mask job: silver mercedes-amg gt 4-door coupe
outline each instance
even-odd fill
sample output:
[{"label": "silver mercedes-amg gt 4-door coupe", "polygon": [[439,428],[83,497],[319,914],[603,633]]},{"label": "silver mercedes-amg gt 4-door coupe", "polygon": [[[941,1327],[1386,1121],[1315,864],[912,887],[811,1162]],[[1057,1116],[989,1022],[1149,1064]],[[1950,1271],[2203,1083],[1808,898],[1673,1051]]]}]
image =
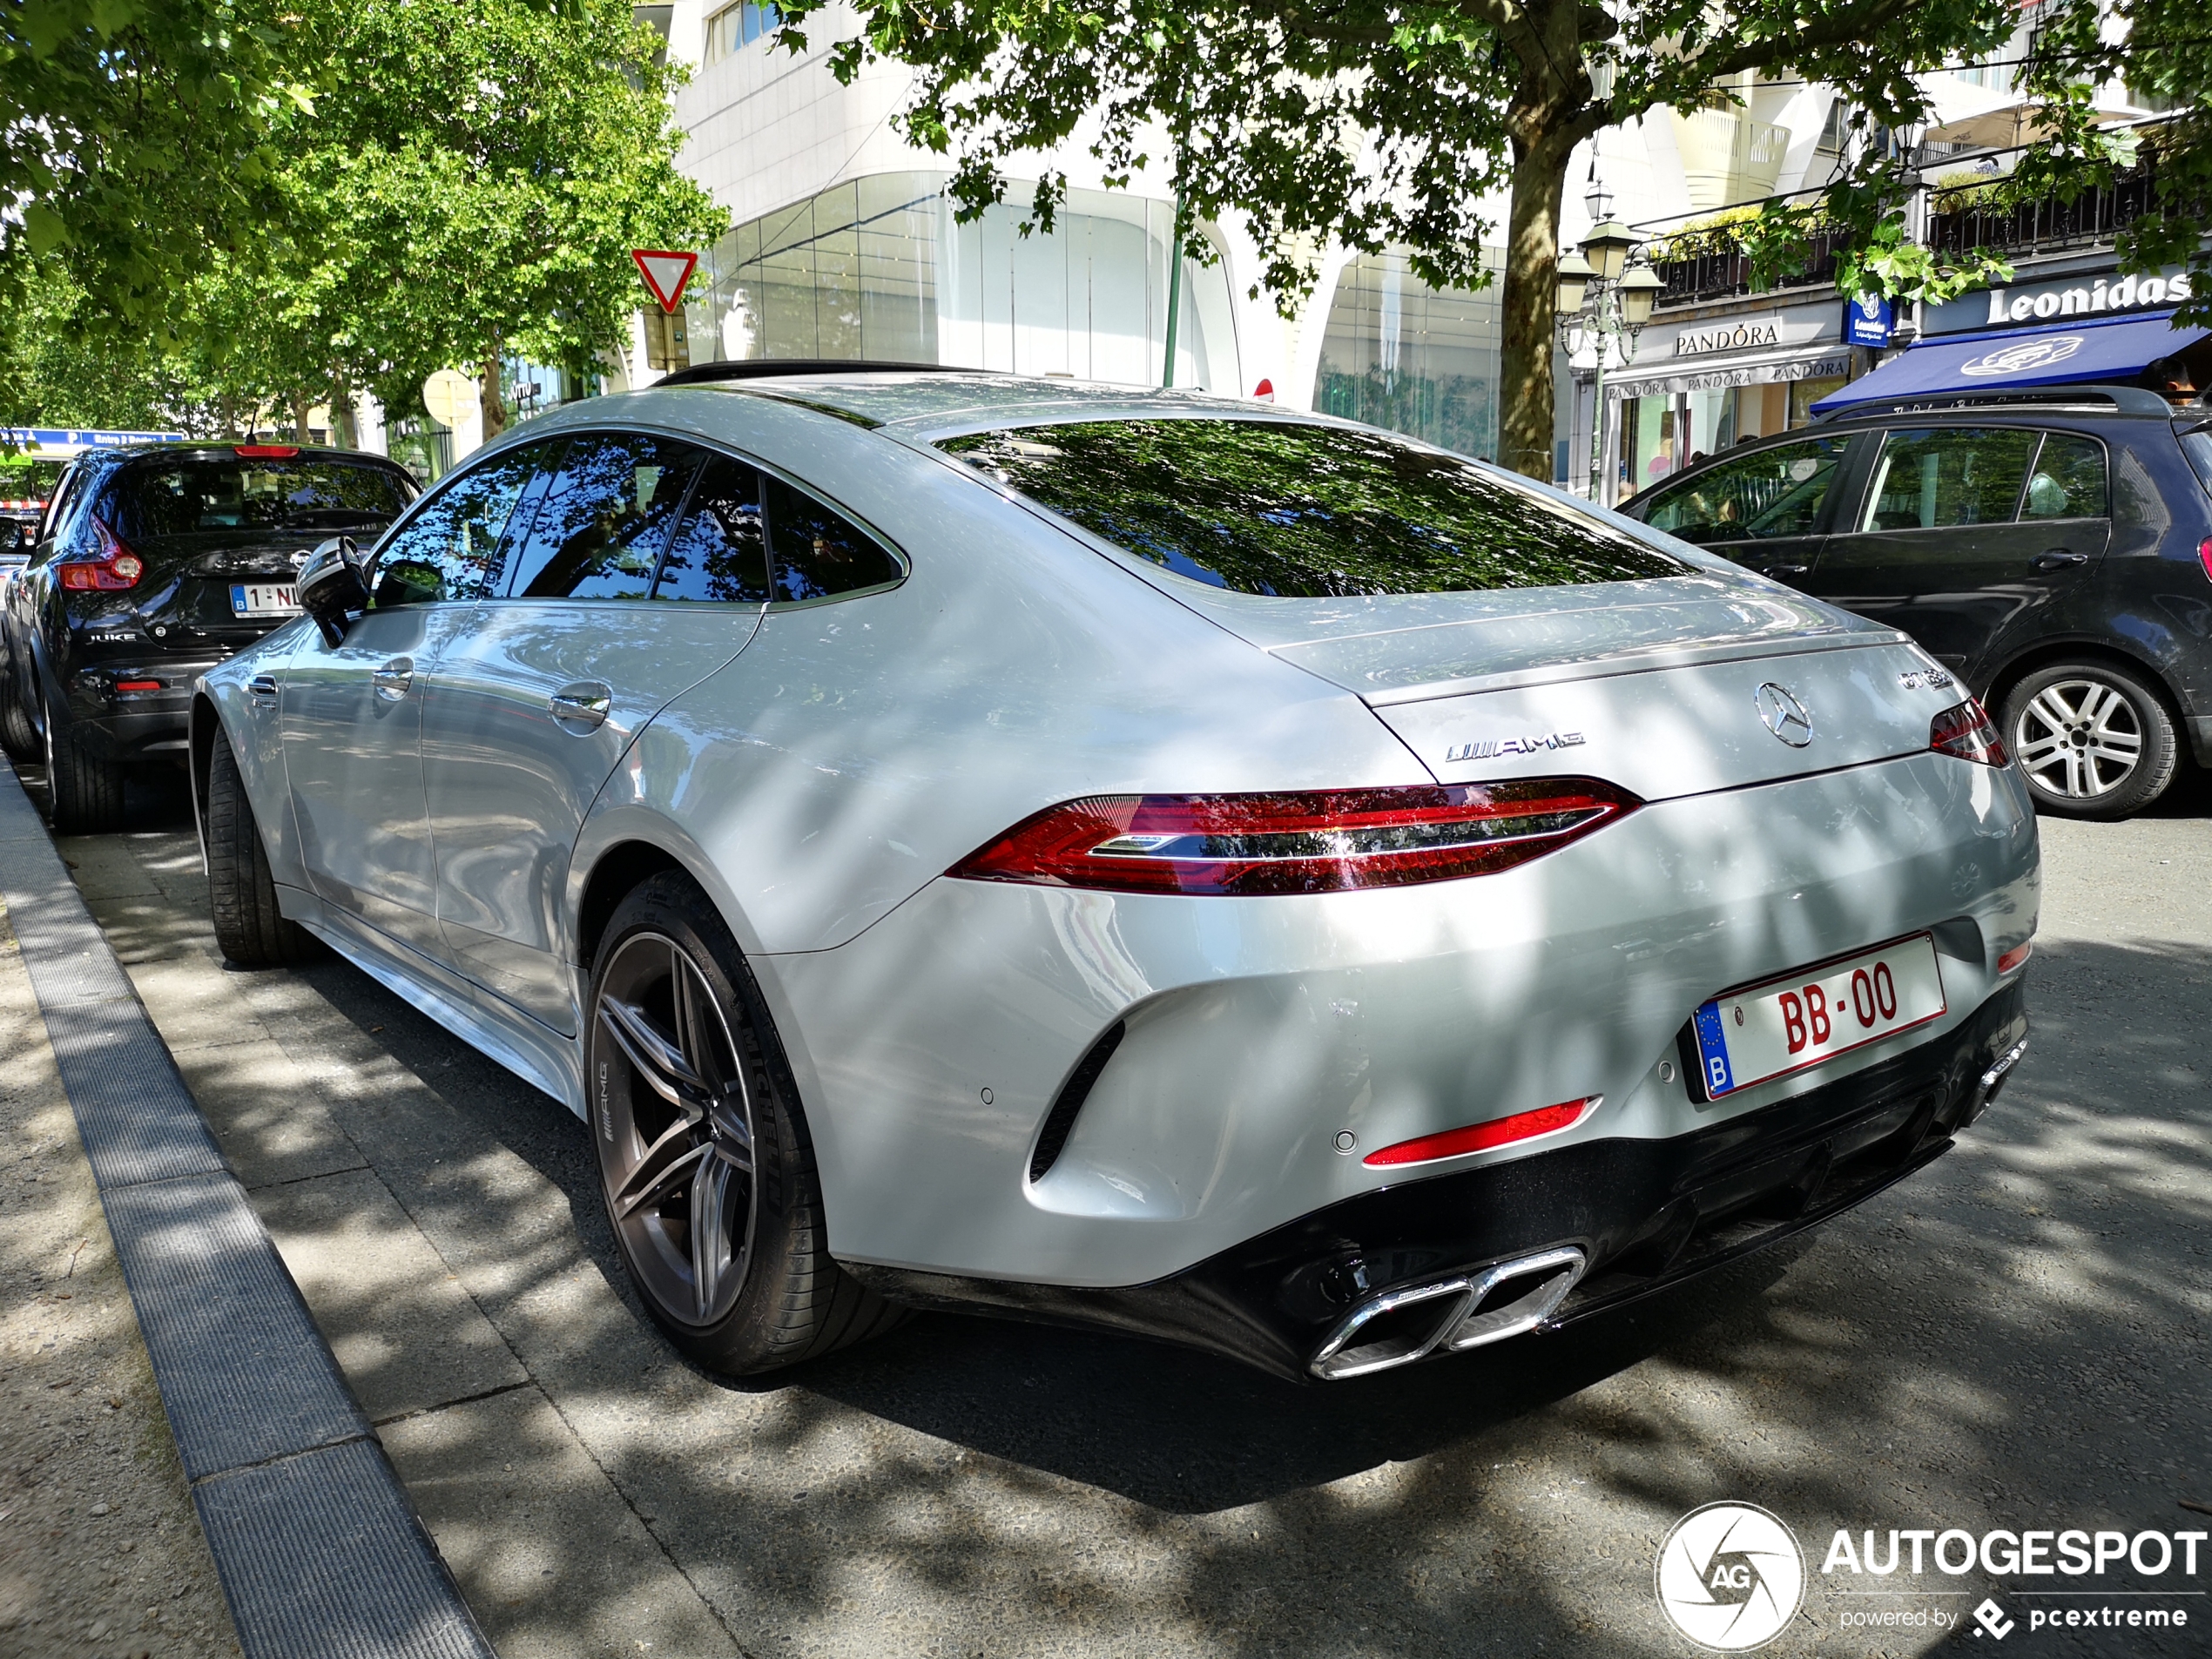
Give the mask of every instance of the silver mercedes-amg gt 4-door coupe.
[{"label": "silver mercedes-amg gt 4-door coupe", "polygon": [[2027,1043],[2021,974],[2038,914],[2039,847],[2026,791],[1979,705],[1907,638],[1499,469],[1366,427],[1258,405],[959,371],[718,365],[539,418],[467,460],[365,550],[329,542],[300,575],[302,616],[203,678],[190,738],[217,936],[239,964],[285,962],[320,941],[576,1112],[588,1125],[618,1248],[651,1313],[699,1364],[747,1373],[822,1353],[922,1306],[988,1311],[1170,1339],[1297,1378],[1343,1379],[1585,1318],[1818,1223],[1939,1157],[1988,1103]]}]

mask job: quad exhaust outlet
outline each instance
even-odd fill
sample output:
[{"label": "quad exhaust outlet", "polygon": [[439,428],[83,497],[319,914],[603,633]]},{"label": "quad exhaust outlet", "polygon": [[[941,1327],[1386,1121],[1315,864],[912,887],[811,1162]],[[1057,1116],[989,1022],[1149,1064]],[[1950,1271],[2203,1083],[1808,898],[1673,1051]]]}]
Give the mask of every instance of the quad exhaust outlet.
[{"label": "quad exhaust outlet", "polygon": [[1371,1297],[1345,1316],[1316,1351],[1308,1369],[1323,1380],[1341,1380],[1409,1364],[1439,1352],[1461,1352],[1531,1331],[1559,1306],[1588,1265],[1583,1250],[1567,1245],[1508,1260],[1481,1269]]}]

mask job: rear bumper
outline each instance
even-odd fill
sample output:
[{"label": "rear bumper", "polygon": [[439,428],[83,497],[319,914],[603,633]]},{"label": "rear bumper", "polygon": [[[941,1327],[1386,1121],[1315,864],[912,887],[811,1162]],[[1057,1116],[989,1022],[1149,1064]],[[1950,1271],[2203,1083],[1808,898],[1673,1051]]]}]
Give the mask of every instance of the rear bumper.
[{"label": "rear bumper", "polygon": [[[222,656],[97,664],[73,671],[68,687],[69,727],[76,741],[95,757],[118,764],[158,761],[184,765],[187,759],[190,709],[197,678],[224,659]],[[118,693],[116,683],[158,679],[159,691]]]},{"label": "rear bumper", "polygon": [[[1769,1107],[1670,1139],[1595,1139],[1501,1163],[1399,1184],[1330,1205],[1152,1284],[1108,1290],[959,1278],[861,1264],[846,1269],[881,1294],[918,1306],[989,1312],[1162,1339],[1303,1379],[1334,1332],[1377,1299],[1548,1251],[1579,1251],[1588,1269],[1537,1328],[1550,1330],[1660,1291],[1804,1230],[1858,1204],[1940,1156],[1995,1096],[2028,1031],[2022,985],[2015,977],[1958,1025],[1923,1044]],[[1434,1318],[1448,1322],[1457,1305],[1440,1298]]]}]

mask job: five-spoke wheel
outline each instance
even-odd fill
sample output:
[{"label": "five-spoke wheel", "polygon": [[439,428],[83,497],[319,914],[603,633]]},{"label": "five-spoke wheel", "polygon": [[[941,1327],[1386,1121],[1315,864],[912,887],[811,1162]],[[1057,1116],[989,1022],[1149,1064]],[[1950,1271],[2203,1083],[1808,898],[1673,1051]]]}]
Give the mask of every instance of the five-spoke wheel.
[{"label": "five-spoke wheel", "polygon": [[842,1271],[829,1255],[815,1162],[797,1093],[757,986],[725,924],[697,885],[673,872],[651,878],[617,906],[595,953],[585,1046],[590,1123],[606,1209],[624,1265],[651,1315],[689,1355],[711,1368],[739,1374],[786,1365],[886,1329],[903,1316]]}]

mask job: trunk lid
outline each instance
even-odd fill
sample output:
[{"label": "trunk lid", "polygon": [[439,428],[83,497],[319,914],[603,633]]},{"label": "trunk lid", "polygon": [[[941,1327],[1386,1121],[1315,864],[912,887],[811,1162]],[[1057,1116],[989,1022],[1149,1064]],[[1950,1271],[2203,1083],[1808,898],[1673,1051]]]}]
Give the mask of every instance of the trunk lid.
[{"label": "trunk lid", "polygon": [[1925,751],[1932,718],[1966,693],[1903,635],[1753,577],[1723,569],[1670,579],[1552,589],[1335,600],[1283,600],[1177,587],[1177,595],[1270,653],[1359,695],[1443,783],[1472,783],[1549,775],[1587,775],[1610,781],[1649,800],[1752,785]]}]

